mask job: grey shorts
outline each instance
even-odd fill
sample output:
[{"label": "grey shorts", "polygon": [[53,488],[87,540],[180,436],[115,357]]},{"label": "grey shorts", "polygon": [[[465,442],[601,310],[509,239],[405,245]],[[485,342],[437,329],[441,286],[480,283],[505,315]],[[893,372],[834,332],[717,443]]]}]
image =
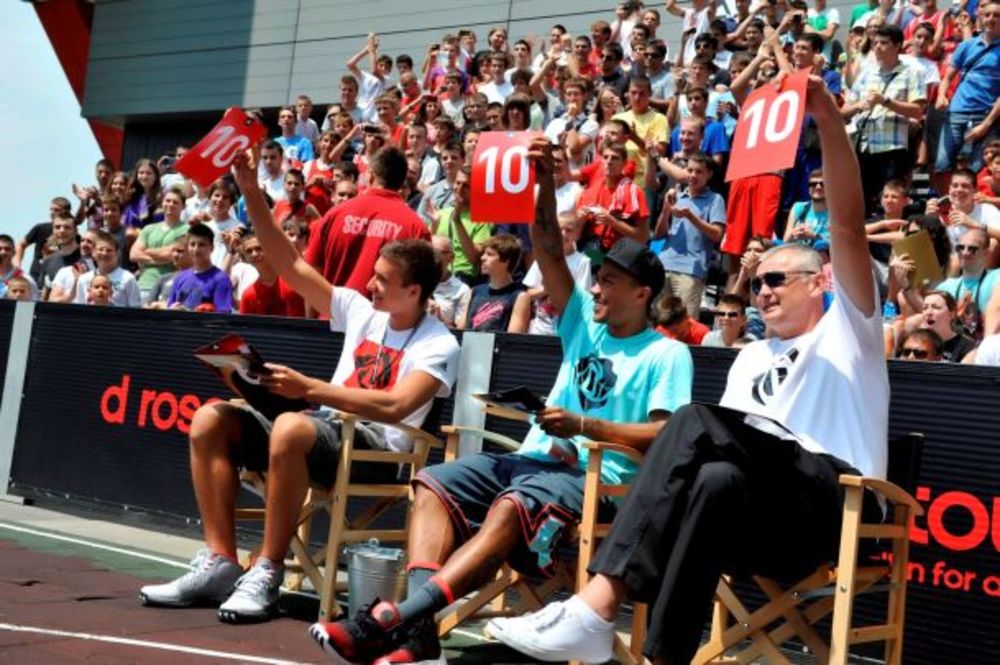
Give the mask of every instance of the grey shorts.
[{"label": "grey shorts", "polygon": [[[319,411],[305,411],[300,414],[307,418],[316,430],[316,441],[307,456],[307,468],[311,483],[327,489],[333,486],[336,476],[341,444],[342,423],[333,412]],[[253,471],[267,471],[269,458],[269,439],[274,423],[250,405],[234,405],[240,418],[242,437],[235,454],[235,463],[241,468]],[[369,482],[393,482],[399,479],[399,465],[360,462],[352,465],[352,478]],[[354,446],[359,449],[388,450],[381,425],[358,422],[355,427]]]},{"label": "grey shorts", "polygon": [[[523,536],[510,555],[509,562],[515,569],[527,574],[550,574],[563,546],[562,536],[582,518],[585,472],[559,463],[545,462],[514,454],[481,453],[467,456],[453,462],[428,467],[419,472],[413,482],[431,490],[446,507],[460,541],[469,540],[482,525],[491,507],[499,501],[510,500],[516,508]],[[600,504],[600,521],[611,521],[615,505],[608,499]]]}]

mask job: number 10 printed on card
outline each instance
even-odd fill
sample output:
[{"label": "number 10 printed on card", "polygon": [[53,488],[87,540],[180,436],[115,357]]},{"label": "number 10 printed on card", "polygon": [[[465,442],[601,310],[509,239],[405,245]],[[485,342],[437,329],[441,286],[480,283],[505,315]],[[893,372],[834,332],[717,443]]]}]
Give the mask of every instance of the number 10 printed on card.
[{"label": "number 10 printed on card", "polygon": [[229,108],[217,125],[176,163],[175,170],[207,188],[224,173],[238,153],[255,145],[266,136],[266,128],[257,120],[247,115],[240,108]]},{"label": "number 10 printed on card", "polygon": [[808,72],[802,71],[787,77],[779,90],[770,84],[765,84],[750,94],[743,105],[733,138],[733,147],[726,177],[729,181],[784,169],[794,165],[803,120]]},{"label": "number 10 printed on card", "polygon": [[472,164],[469,213],[473,222],[502,223],[530,223],[534,220],[535,188],[534,170],[527,157],[531,142],[542,134],[535,132],[485,132],[480,137]]}]

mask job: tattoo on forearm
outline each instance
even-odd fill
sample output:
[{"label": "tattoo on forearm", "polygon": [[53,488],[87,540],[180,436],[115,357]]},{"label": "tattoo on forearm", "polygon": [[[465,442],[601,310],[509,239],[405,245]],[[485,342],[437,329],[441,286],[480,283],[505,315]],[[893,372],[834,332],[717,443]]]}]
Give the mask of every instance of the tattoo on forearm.
[{"label": "tattoo on forearm", "polygon": [[[545,192],[540,191],[538,204],[536,210],[536,216],[535,227],[538,233],[539,237],[536,243],[545,253],[553,257],[560,258],[564,256],[562,238],[560,230],[554,212],[554,207],[543,199]],[[554,199],[554,192],[547,193]]]}]

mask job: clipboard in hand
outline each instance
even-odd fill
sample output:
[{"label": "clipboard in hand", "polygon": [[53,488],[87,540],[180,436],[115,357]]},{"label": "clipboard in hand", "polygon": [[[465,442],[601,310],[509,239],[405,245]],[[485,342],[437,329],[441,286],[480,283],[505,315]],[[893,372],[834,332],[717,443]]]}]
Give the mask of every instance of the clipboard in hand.
[{"label": "clipboard in hand", "polygon": [[525,386],[521,385],[511,389],[486,393],[475,394],[472,396],[490,406],[502,409],[512,410],[527,414],[535,414],[545,408],[545,400]]},{"label": "clipboard in hand", "polygon": [[907,254],[915,264],[915,268],[909,276],[911,286],[916,289],[927,286],[935,285],[941,281],[944,277],[941,267],[937,259],[931,239],[926,230],[922,230],[914,234],[906,236],[892,243],[892,254],[896,256]]},{"label": "clipboard in hand", "polygon": [[269,373],[264,360],[257,350],[241,336],[237,334],[229,334],[215,342],[195,350],[194,356],[211,368],[234,393],[270,420],[276,419],[281,413],[304,410],[310,408],[310,404],[304,400],[289,399],[272,393],[261,384],[261,377]]}]

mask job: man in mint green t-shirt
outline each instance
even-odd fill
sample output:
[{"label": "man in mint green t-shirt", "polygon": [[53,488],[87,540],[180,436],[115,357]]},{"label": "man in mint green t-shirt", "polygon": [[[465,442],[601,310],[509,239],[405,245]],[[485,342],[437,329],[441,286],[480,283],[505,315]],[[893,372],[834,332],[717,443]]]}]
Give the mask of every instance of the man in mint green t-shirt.
[{"label": "man in mint green t-shirt", "polygon": [[[469,194],[469,171],[463,168],[456,176],[454,187],[455,206],[443,208],[439,213],[432,229],[432,234],[448,237],[451,241],[454,256],[451,266],[452,273],[470,286],[476,282],[479,274],[479,263],[485,242],[491,237],[494,229],[493,225],[485,223],[472,223],[467,202]],[[462,223],[455,224],[456,210]]]},{"label": "man in mint green t-shirt", "polygon": [[[559,314],[558,334],[563,346],[563,364],[544,408],[534,414],[534,423],[519,452],[506,454],[485,452],[423,469],[414,480],[415,494],[408,541],[409,568],[407,600],[399,604],[377,603],[365,617],[321,627],[312,634],[326,649],[352,661],[370,660],[384,654],[386,662],[431,660],[441,655],[433,614],[492,577],[505,560],[521,572],[548,573],[563,532],[581,519],[586,456],[581,452],[584,439],[609,442],[644,452],[673,412],[691,400],[692,362],[688,348],[649,329],[648,310],[663,286],[664,273],[657,257],[645,246],[630,239],[619,240],[606,255],[590,294],[577,288],[565,260],[557,218],[551,147],[544,137],[533,144],[529,155],[535,163],[537,183],[536,219],[530,230],[536,257],[550,301]],[[628,480],[636,468],[624,455],[604,454],[607,480]]]}]

